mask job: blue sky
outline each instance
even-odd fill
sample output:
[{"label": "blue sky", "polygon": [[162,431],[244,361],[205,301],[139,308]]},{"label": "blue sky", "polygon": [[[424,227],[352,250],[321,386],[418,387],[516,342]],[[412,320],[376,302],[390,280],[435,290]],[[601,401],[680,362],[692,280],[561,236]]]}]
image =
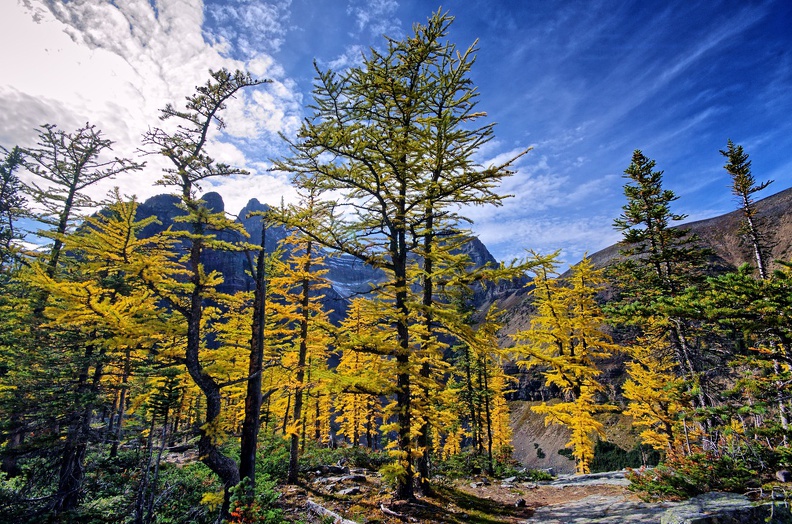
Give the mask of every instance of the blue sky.
[{"label": "blue sky", "polygon": [[[611,225],[624,202],[621,176],[635,148],[642,149],[665,173],[665,185],[679,196],[675,209],[697,220],[735,209],[720,153],[729,138],[747,148],[757,180],[775,179],[767,194],[792,186],[792,1],[492,1],[452,0],[441,5],[456,18],[449,39],[463,49],[478,39],[478,60],[471,75],[480,92],[479,106],[496,125],[496,139],[480,154],[485,164],[528,146],[535,148],[517,164],[518,172],[502,188],[515,196],[501,208],[470,210],[474,230],[499,260],[521,256],[526,248],[547,252],[560,248],[569,262],[619,240]],[[205,79],[208,68],[242,68],[275,82],[247,93],[228,108],[226,132],[211,137],[216,157],[246,167],[255,174],[206,187],[222,193],[229,211],[236,212],[252,197],[274,204],[294,196],[285,176],[267,171],[269,159],[284,152],[277,133],[292,134],[307,110],[315,60],[321,68],[342,68],[359,61],[360,53],[383,44],[382,34],[402,38],[414,22],[423,22],[440,6],[420,0],[252,1],[127,0],[113,3],[105,1],[7,0],[0,7],[0,112],[0,145],[32,145],[36,126],[48,122],[70,131],[90,120],[116,142],[115,153],[134,156],[141,134],[156,122],[157,110],[169,102],[179,102]],[[95,190],[101,196],[114,184],[143,199],[163,190],[153,185],[161,165],[150,161],[146,172],[115,180]]]}]

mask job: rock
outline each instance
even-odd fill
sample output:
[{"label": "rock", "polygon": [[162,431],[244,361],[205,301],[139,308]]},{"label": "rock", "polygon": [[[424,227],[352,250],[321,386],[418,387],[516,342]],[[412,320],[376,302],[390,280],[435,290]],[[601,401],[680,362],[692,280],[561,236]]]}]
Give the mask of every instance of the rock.
[{"label": "rock", "polygon": [[320,465],[319,470],[320,474],[327,475],[349,475],[350,472],[348,467],[343,466],[331,465]]},{"label": "rock", "polygon": [[512,476],[502,480],[502,483],[505,484],[512,484],[518,479],[514,476]]},{"label": "rock", "polygon": [[675,505],[664,512],[660,518],[660,524],[733,524],[757,522],[766,522],[777,523],[788,522],[791,517],[789,509],[779,504],[772,508],[772,504],[754,505],[742,494],[712,492],[701,495]]},{"label": "rock", "polygon": [[664,512],[667,506],[660,504],[651,504],[643,502],[628,500],[623,496],[590,495],[581,499],[563,503],[550,505],[537,508],[529,519],[523,522],[527,524],[623,524],[658,523],[659,515]]},{"label": "rock", "polygon": [[778,481],[785,483],[792,482],[792,473],[785,469],[783,469],[776,472],[775,477],[776,477]]},{"label": "rock", "polygon": [[573,523],[600,524],[635,524],[646,523],[677,524],[734,524],[767,522],[778,524],[792,522],[789,509],[779,503],[773,508],[771,504],[754,505],[743,495],[728,493],[709,493],[681,502],[646,503],[627,499],[622,496],[593,495],[574,501],[537,508],[525,524],[569,524]]},{"label": "rock", "polygon": [[318,515],[324,519],[328,519],[335,524],[358,524],[354,521],[346,519],[315,502],[309,499],[306,504],[309,511]]},{"label": "rock", "polygon": [[482,482],[471,482],[470,485],[471,488],[478,488],[484,486],[484,483]]},{"label": "rock", "polygon": [[341,495],[346,495],[350,496],[357,495],[361,493],[361,489],[357,486],[352,486],[354,487],[347,488],[339,491],[338,494]]},{"label": "rock", "polygon": [[362,474],[351,474],[342,477],[339,479],[340,481],[353,482],[366,482],[366,476]]},{"label": "rock", "polygon": [[[347,305],[352,296],[369,291],[373,285],[381,283],[386,279],[386,275],[381,269],[373,267],[348,254],[325,258],[324,264],[331,287],[322,290],[321,304],[330,314],[331,322],[338,324],[345,318]],[[207,270],[216,270],[224,276],[222,282],[218,287],[219,291],[226,293],[251,290],[254,284],[249,274],[247,254],[240,251],[216,251],[208,250],[202,258]],[[136,219],[141,220],[155,215],[159,222],[147,225],[140,233],[140,238],[148,238],[171,227],[178,231],[186,231],[187,225],[174,219],[185,214],[178,206],[179,198],[173,195],[155,195],[139,205]],[[262,222],[260,216],[248,216],[252,213],[269,210],[268,206],[253,197],[239,213],[237,220],[251,237],[246,237],[236,232],[224,231],[217,234],[218,240],[230,242],[246,241],[258,245],[261,238]],[[528,279],[521,278],[514,281],[473,285],[473,301],[476,308],[499,297],[523,290]],[[471,236],[467,242],[460,247],[459,253],[467,254],[476,266],[489,265],[497,266],[497,262],[481,241]],[[279,242],[290,233],[284,226],[269,224],[267,228],[266,251],[272,254]],[[219,213],[225,209],[222,197],[217,192],[208,192],[201,197],[209,209]],[[289,256],[288,250],[283,256]]]},{"label": "rock", "polygon": [[628,486],[629,482],[624,471],[607,472],[581,475],[560,475],[554,480],[545,485],[557,487],[591,485],[607,485]]}]

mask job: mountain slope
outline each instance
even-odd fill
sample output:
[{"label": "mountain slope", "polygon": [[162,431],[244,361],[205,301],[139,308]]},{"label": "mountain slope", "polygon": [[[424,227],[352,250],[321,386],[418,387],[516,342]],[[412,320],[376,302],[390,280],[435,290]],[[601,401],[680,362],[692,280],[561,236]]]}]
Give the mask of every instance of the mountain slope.
[{"label": "mountain slope", "polygon": [[[715,272],[732,270],[745,263],[754,264],[751,246],[742,240],[739,233],[742,217],[741,209],[708,219],[686,223],[676,227],[689,228],[692,233],[698,235],[702,246],[711,248],[715,254],[710,262]],[[771,270],[778,267],[777,261],[789,261],[792,257],[792,187],[756,202],[757,219],[766,234],[771,248],[770,257],[772,261],[769,265]],[[508,335],[528,328],[532,312],[527,288],[518,291],[505,302],[499,302],[500,306],[507,311],[504,327],[501,331],[502,344],[511,345],[511,340]],[[619,259],[622,247],[618,242],[589,256],[596,268],[607,267]]]},{"label": "mountain slope", "polygon": [[[714,250],[719,261],[723,263],[726,269],[734,269],[744,263],[754,263],[751,247],[741,240],[739,233],[742,216],[741,209],[729,213],[711,218],[683,224],[677,227],[688,228],[700,237],[703,245]],[[792,187],[756,202],[757,218],[767,235],[771,248],[771,259],[788,261],[792,255]],[[620,244],[614,244],[590,256],[596,267],[605,267],[619,256]],[[773,261],[771,269],[778,265]]]}]

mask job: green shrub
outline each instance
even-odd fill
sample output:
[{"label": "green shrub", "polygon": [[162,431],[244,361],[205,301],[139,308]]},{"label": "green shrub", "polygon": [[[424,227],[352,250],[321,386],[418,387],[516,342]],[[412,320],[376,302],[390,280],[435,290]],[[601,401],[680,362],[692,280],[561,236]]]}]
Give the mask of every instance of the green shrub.
[{"label": "green shrub", "polygon": [[246,493],[251,482],[246,478],[231,490],[230,497],[230,510],[231,518],[228,522],[250,524],[279,524],[283,522],[283,511],[275,507],[279,494],[274,488],[275,483],[266,479],[257,480],[253,496]]},{"label": "green shrub", "polygon": [[264,440],[259,443],[256,459],[256,469],[257,475],[261,475],[274,481],[284,481],[288,475],[289,453],[289,444],[287,440],[277,436],[267,436]]},{"label": "green shrub", "polygon": [[759,472],[747,468],[746,465],[727,456],[716,456],[706,453],[695,453],[685,457],[669,460],[653,469],[643,470],[632,470],[627,474],[630,481],[629,489],[638,493],[644,500],[680,500],[711,491],[720,491],[741,492],[757,478]]},{"label": "green shrub", "polygon": [[649,446],[638,444],[632,450],[628,451],[612,443],[604,441],[598,441],[595,446],[594,457],[591,463],[590,468],[592,473],[620,470],[626,468],[638,468],[644,466],[654,466],[658,464],[660,460],[660,453]]},{"label": "green shrub", "polygon": [[[445,476],[451,478],[461,478],[468,477],[486,472],[489,467],[489,460],[486,454],[470,451],[463,451],[463,452],[444,459],[439,459],[434,462],[434,469],[433,473]],[[515,476],[519,464],[515,461],[504,456],[494,458],[492,475],[496,477],[504,477]]]},{"label": "green shrub", "polygon": [[363,468],[376,471],[393,462],[391,455],[384,451],[374,450],[364,447],[339,447],[335,448],[321,447],[313,444],[307,446],[305,451],[300,455],[300,470],[305,471],[315,471],[319,466],[340,463],[352,467]]},{"label": "green shrub", "polygon": [[181,467],[165,463],[161,465],[158,502],[154,509],[154,523],[159,524],[166,524],[209,523],[214,521],[216,513],[200,503],[204,493],[221,491],[222,487],[213,473],[200,461]]}]

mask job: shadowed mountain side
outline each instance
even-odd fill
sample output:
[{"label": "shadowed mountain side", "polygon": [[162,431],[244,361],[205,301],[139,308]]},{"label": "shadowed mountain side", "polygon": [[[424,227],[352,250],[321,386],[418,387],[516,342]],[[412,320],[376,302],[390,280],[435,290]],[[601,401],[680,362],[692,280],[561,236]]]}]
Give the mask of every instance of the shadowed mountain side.
[{"label": "shadowed mountain side", "polygon": [[[365,294],[385,280],[385,274],[380,270],[367,265],[351,255],[343,254],[325,257],[326,277],[332,286],[321,291],[324,296],[323,305],[330,314],[331,321],[337,324],[345,317],[348,304],[351,298]],[[251,291],[254,286],[250,273],[254,252],[213,251],[205,253],[203,261],[209,271],[216,270],[223,275],[223,284],[218,288],[222,292]],[[170,227],[176,230],[185,230],[185,225],[174,220],[184,212],[177,207],[179,200],[177,196],[163,194],[152,197],[139,205],[138,219],[156,216],[160,223],[147,226],[141,233],[142,237],[151,236]],[[269,208],[254,198],[238,213],[237,221],[241,223],[249,235],[248,239],[239,233],[225,231],[217,234],[218,239],[230,242],[246,242],[258,246],[261,240],[262,222],[259,216],[247,216],[252,212],[265,211]],[[524,279],[515,282],[491,283],[474,286],[471,302],[474,308],[479,309],[485,305],[511,296],[525,284]],[[476,267],[498,263],[479,239],[472,236],[462,249]],[[267,227],[266,250],[270,254],[278,247],[278,243],[289,234],[283,226],[271,225]],[[219,194],[210,191],[202,197],[209,208],[216,212],[224,211],[224,202]],[[283,258],[289,257],[289,252],[283,252]]]}]

